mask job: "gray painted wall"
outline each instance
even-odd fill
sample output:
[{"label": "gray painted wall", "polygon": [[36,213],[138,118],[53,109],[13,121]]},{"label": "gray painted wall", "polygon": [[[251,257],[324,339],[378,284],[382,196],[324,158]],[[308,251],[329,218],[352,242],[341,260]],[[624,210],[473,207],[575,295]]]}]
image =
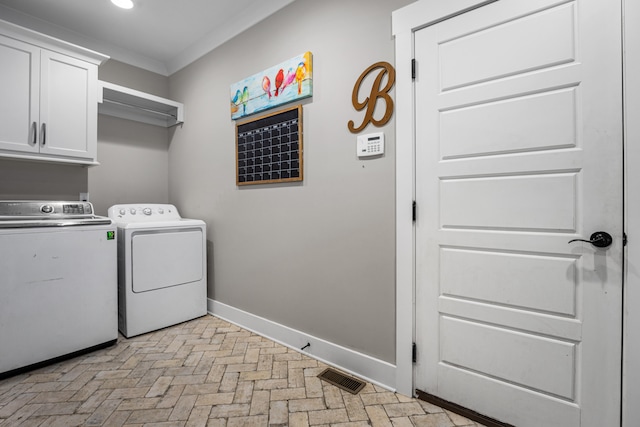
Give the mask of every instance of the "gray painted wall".
[{"label": "gray painted wall", "polygon": [[[362,133],[385,131],[386,153],[382,158],[361,160],[356,157],[355,136],[348,131],[347,122],[353,119],[358,126],[364,115],[353,108],[351,98],[354,83],[367,67],[378,61],[394,62],[394,41],[391,34],[391,12],[411,2],[407,0],[374,0],[326,1],[299,0],[170,77],[170,97],[185,104],[185,124],[172,135],[169,150],[169,196],[184,216],[204,219],[207,223],[210,255],[208,294],[210,298],[295,329],[392,363],[395,359],[395,297],[394,190],[395,162],[394,119],[382,129],[369,125]],[[304,179],[303,183],[238,187],[235,183],[235,124],[229,117],[229,85],[306,51],[313,53],[314,98],[304,102]],[[375,117],[380,118],[385,110],[381,104]],[[360,99],[369,94],[366,88]]]},{"label": "gray painted wall", "polygon": [[[168,149],[170,130],[160,127],[103,115],[98,115],[98,159],[100,166],[88,168],[88,187],[91,201],[96,212],[105,216],[110,205],[125,203],[168,203]],[[109,59],[99,68],[99,79],[162,97],[168,97],[169,86],[167,77],[156,74]]]},{"label": "gray painted wall", "polygon": [[88,187],[87,178],[88,168],[76,165],[67,165],[14,160],[10,159],[0,159],[0,200],[79,200],[79,192],[86,192]]}]

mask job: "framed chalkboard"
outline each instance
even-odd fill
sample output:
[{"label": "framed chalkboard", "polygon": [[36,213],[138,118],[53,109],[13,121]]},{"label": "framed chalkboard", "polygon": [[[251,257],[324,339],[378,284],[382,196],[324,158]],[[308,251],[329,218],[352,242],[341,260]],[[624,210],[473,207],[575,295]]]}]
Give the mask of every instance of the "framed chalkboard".
[{"label": "framed chalkboard", "polygon": [[302,105],[257,118],[236,125],[236,182],[237,186],[256,184],[290,182],[303,180],[302,135]]}]

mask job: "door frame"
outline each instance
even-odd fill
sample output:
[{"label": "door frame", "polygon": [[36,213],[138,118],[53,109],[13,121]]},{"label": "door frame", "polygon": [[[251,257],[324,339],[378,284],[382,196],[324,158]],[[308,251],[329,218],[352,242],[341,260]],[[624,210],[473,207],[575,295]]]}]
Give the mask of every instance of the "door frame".
[{"label": "door frame", "polygon": [[[413,221],[413,202],[415,198],[415,127],[414,86],[411,78],[414,49],[414,34],[417,30],[498,0],[419,0],[392,13],[392,33],[395,38],[396,96],[396,320],[396,391],[411,396],[415,395],[412,356],[412,345],[415,341],[415,225]],[[635,170],[633,166],[640,165],[640,25],[640,4],[635,0],[621,0],[623,8],[623,35],[624,101],[625,195],[625,230],[632,242],[640,235],[640,169]],[[640,399],[640,363],[637,359],[640,354],[640,328],[624,328],[622,409],[623,417],[622,427],[631,427],[640,424],[640,406],[632,404]],[[634,312],[633,308],[640,308],[640,243],[635,250],[633,244],[626,248],[625,258],[623,316],[624,325],[640,325],[640,309]],[[628,274],[630,265],[639,267],[636,275]]]},{"label": "door frame", "polygon": [[412,346],[415,341],[415,228],[413,220],[413,202],[415,198],[415,135],[414,106],[414,86],[411,78],[415,31],[478,7],[491,3],[498,0],[420,0],[392,13],[392,31],[395,39],[396,95],[396,269],[396,391],[409,396],[414,396],[413,377]]},{"label": "door frame", "polygon": [[625,219],[624,228],[630,240],[625,253],[625,260],[623,306],[623,354],[622,387],[622,427],[632,427],[640,425],[640,408],[637,404],[640,400],[640,329],[640,280],[640,271],[636,271],[640,265],[640,244],[635,243],[640,241],[640,170],[636,169],[640,164],[640,25],[640,3],[636,0],[623,0],[623,63],[624,107],[623,112],[624,122],[625,178],[624,176]]}]

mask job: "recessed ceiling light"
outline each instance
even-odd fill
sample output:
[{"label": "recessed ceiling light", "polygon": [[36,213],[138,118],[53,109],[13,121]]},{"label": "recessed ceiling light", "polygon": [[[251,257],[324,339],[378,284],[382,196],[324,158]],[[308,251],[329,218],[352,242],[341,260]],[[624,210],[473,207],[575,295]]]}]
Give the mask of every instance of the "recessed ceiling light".
[{"label": "recessed ceiling light", "polygon": [[127,9],[131,9],[134,5],[132,0],[111,0],[112,3],[121,8]]}]

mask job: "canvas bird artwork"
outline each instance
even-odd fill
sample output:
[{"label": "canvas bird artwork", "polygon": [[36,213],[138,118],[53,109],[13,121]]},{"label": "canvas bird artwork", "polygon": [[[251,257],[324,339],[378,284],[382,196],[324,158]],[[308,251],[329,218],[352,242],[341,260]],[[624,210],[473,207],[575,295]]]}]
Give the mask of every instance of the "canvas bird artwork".
[{"label": "canvas bird artwork", "polygon": [[281,105],[312,96],[312,52],[306,52],[231,85],[230,90],[230,107],[232,119],[237,119]]}]

